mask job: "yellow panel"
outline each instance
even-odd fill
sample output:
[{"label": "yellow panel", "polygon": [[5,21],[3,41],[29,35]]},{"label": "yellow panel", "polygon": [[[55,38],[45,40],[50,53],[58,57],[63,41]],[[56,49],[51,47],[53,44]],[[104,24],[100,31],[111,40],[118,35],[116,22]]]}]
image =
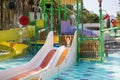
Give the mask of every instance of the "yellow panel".
[{"label": "yellow panel", "polygon": [[59,36],[55,35],[54,38],[54,43],[59,43]]},{"label": "yellow panel", "polygon": [[0,41],[4,41],[15,40],[19,39],[20,35],[19,37],[19,30],[21,29],[18,28],[16,29],[4,30],[0,31]]},{"label": "yellow panel", "polygon": [[[22,28],[13,28],[15,29],[5,30],[1,30],[0,33],[0,41],[4,41],[17,40],[19,41],[21,37],[20,33],[20,32]],[[28,26],[27,25],[26,30],[29,35],[29,37],[31,37],[35,35],[34,32],[35,34],[34,30],[35,32],[34,28],[35,30],[34,26]],[[25,36],[27,35],[23,35],[22,37]]]},{"label": "yellow panel", "polygon": [[37,20],[36,26],[39,28],[44,28],[44,20]]},{"label": "yellow panel", "polygon": [[68,4],[75,5],[76,4],[76,0],[61,0],[61,4]]}]

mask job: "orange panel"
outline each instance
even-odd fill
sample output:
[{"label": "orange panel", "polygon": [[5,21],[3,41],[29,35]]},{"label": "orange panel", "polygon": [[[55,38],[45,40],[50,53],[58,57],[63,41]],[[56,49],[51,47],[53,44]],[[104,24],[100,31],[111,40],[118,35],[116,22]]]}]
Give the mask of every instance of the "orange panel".
[{"label": "orange panel", "polygon": [[63,62],[66,57],[69,50],[69,48],[65,49],[67,50],[64,50],[57,63],[56,66],[58,66]]},{"label": "orange panel", "polygon": [[61,4],[69,4],[73,5],[76,4],[76,0],[61,0]]}]

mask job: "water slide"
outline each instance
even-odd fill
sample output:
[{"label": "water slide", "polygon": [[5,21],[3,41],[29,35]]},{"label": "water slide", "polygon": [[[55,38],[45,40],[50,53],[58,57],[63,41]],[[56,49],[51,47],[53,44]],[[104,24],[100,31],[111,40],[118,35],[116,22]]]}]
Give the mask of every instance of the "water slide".
[{"label": "water slide", "polygon": [[[51,59],[54,54],[55,50],[53,48],[53,32],[50,32],[48,35],[48,36],[44,45],[38,52],[32,60],[26,64],[15,68],[4,70],[0,72],[0,78],[1,80],[5,80],[16,77],[17,76],[21,74],[23,74],[31,71],[35,69],[40,67],[43,68],[48,64],[47,62],[51,60]],[[48,59],[49,56],[50,56],[52,57]],[[46,57],[48,58],[45,58]]]},{"label": "water slide", "polygon": [[13,80],[21,80],[28,76],[39,73],[39,71],[40,71],[45,68],[53,64],[50,62],[54,61],[54,60],[56,57],[57,56],[59,57],[61,53],[65,50],[65,46],[62,46],[57,49],[53,47],[53,32],[50,32],[48,35],[48,36],[44,45],[38,52],[32,60],[26,64],[21,66],[19,66],[15,68],[8,69],[0,72],[0,79],[3,80],[8,80],[6,79]]},{"label": "water slide", "polygon": [[[26,54],[26,50],[28,46],[24,44],[21,43],[23,39],[26,39],[31,37],[34,36],[34,32],[35,34],[34,30],[34,26],[27,25],[29,26],[22,28],[17,28],[6,30],[1,30],[0,33],[0,48],[2,52],[0,52],[0,61],[1,61],[14,57],[22,55],[24,55],[25,52]],[[15,43],[13,47],[10,47],[11,41],[14,42],[12,41],[16,41],[13,43]],[[3,53],[3,51],[7,51],[7,53]],[[9,37],[8,35],[9,33]]]},{"label": "water slide", "polygon": [[16,43],[15,42],[13,47],[10,47],[10,42],[0,42],[0,47],[1,51],[5,51],[6,52],[1,52],[0,55],[0,61],[2,61],[16,56],[24,55],[26,52],[28,46],[24,44]]},{"label": "water slide", "polygon": [[[62,67],[61,69],[74,63],[76,59],[76,40],[75,36],[72,44],[70,48],[67,48],[64,46],[59,47],[57,50],[53,47],[53,32],[50,32],[48,35],[48,36],[44,45],[38,52],[32,60],[26,64],[22,65],[23,66],[18,66],[18,67],[5,70],[0,72],[0,79],[3,80],[8,80],[6,79],[13,80],[26,80],[42,78],[41,76],[40,78],[40,74],[43,75],[46,71],[46,70],[48,71],[51,70],[49,71],[53,70],[53,71],[54,73],[54,68],[56,73],[57,68],[61,66]],[[64,60],[68,59],[67,60],[67,61]]]},{"label": "water slide", "polygon": [[[20,41],[24,38],[26,38],[34,36],[34,32],[35,34],[34,30],[34,26],[29,26],[31,25],[28,26],[24,28],[16,28],[8,30],[4,30],[0,31],[0,49],[5,50],[9,52],[9,54],[7,54],[5,53],[4,55],[0,53],[0,61],[8,59],[16,56],[23,55],[24,54],[27,47],[27,45],[18,43],[15,43],[14,47],[12,49],[10,46],[10,41],[22,42]],[[54,36],[54,43],[58,43],[58,37],[56,36]],[[44,29],[41,29],[41,33],[42,31]],[[43,40],[42,44],[44,44],[44,42]],[[8,35],[9,33],[9,37]],[[41,42],[39,43],[41,44]]]},{"label": "water slide", "polygon": [[15,51],[9,47],[2,44],[0,44],[0,61],[7,59],[13,56],[14,54],[15,56]]},{"label": "water slide", "polygon": [[76,47],[77,49],[76,44],[77,46],[76,41],[76,32],[75,32],[73,40],[70,48],[64,47],[66,46],[61,46],[58,51],[56,56],[53,57],[51,63],[45,68],[36,73],[32,74],[28,76],[24,77],[25,78],[20,80],[32,80],[30,79],[37,80],[46,80],[50,77],[57,73],[58,73],[63,70],[67,67],[74,64],[76,61],[77,56]]},{"label": "water slide", "polygon": [[[51,57],[49,55],[48,57],[49,53],[47,55],[42,62],[42,64],[41,62],[39,69],[38,67],[28,72],[21,75],[21,76],[16,76],[19,77],[20,80],[35,80],[39,80],[41,72],[43,72],[50,68],[53,64],[54,66],[53,62],[57,60],[56,59],[60,57],[61,53],[62,55],[63,53],[66,48],[65,46],[60,46],[62,47],[59,47],[52,57],[51,60],[49,58]],[[16,80],[17,79],[18,80],[18,78],[14,77],[15,78],[11,78],[11,80]],[[49,62],[45,61],[49,59],[50,60]],[[47,65],[47,63],[48,63],[48,64]],[[24,76],[24,75],[25,75],[26,76]],[[20,78],[21,78],[22,79],[20,79]],[[22,76],[22,75],[23,75],[23,76]]]}]

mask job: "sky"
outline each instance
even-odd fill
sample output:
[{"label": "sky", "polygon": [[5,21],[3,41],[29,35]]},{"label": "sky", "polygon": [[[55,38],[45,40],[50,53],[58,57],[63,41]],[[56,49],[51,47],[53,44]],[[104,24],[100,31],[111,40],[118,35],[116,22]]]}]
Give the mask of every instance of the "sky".
[{"label": "sky", "polygon": [[[116,16],[117,15],[116,12],[119,11],[120,11],[120,5],[118,4],[119,2],[119,0],[102,0],[102,10],[105,10],[106,10],[106,11],[109,15],[113,15]],[[99,7],[98,0],[83,0],[83,2],[84,6],[87,10],[92,11],[97,14],[99,14]],[[103,14],[106,14],[105,11],[103,11]]]}]

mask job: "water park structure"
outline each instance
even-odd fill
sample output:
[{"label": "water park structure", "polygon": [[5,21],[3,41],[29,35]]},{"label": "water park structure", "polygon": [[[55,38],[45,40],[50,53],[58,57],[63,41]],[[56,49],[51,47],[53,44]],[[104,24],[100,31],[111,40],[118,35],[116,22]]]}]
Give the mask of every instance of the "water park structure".
[{"label": "water park structure", "polygon": [[[94,32],[94,31],[84,27],[83,10],[83,0],[36,0],[32,12],[28,12],[27,16],[25,11],[23,14],[22,12],[18,19],[19,23],[19,27],[6,30],[1,30],[0,33],[0,48],[2,52],[4,51],[8,51],[4,53],[0,53],[0,61],[8,60],[12,58],[16,58],[20,56],[24,56],[26,53],[29,54],[34,54],[33,58],[28,62],[27,63],[13,68],[9,68],[5,70],[1,70],[0,73],[0,79],[2,80],[74,80],[72,79],[64,79],[65,77],[63,76],[68,75],[68,73],[63,74],[62,79],[60,78],[62,77],[52,79],[48,79],[52,76],[59,73],[69,67],[73,65],[82,61],[85,63],[84,61],[99,63],[104,64],[105,59],[108,57],[109,53],[109,48],[105,45],[111,46],[110,41],[105,42],[104,36],[106,31],[115,30],[119,28],[117,26],[110,28],[108,28],[104,29],[103,23],[102,4],[102,0],[98,0],[99,6],[99,34]],[[67,5],[76,5],[76,12],[73,11],[68,8]],[[66,45],[66,41],[65,37],[70,35],[70,42],[69,47],[64,45]],[[77,76],[80,80],[88,80],[90,79],[84,79]],[[88,67],[90,69],[89,72],[93,70],[94,70],[94,68]],[[79,8],[80,6],[81,13],[79,13]],[[72,18],[68,18],[68,16],[73,16]],[[79,18],[80,14],[81,16],[81,21]],[[92,74],[87,74],[85,75],[89,76]],[[93,80],[92,77],[90,80]],[[80,66],[80,63],[79,65],[76,66]],[[23,10],[24,12],[24,7]],[[10,34],[9,36],[7,35]]]}]

